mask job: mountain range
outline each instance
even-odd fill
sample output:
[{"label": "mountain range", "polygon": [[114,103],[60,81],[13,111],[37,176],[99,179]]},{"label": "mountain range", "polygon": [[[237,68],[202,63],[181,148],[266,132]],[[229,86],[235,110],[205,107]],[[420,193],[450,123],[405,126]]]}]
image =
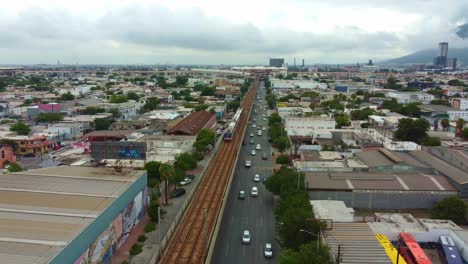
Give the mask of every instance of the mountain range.
[{"label": "mountain range", "polygon": [[[436,49],[430,49],[426,50],[423,50],[412,53],[408,55],[393,59],[382,62],[388,64],[409,64],[413,63],[418,64],[432,64],[434,56],[435,58],[439,51]],[[459,65],[463,64],[464,65],[468,65],[468,48],[450,48],[447,56],[451,58],[456,57],[458,62],[456,63]]]}]

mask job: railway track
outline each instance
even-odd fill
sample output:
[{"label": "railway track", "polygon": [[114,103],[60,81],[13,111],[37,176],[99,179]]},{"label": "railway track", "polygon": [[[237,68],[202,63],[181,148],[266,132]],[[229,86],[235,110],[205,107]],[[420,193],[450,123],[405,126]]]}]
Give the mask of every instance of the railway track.
[{"label": "railway track", "polygon": [[246,127],[252,105],[258,86],[259,81],[255,79],[252,89],[249,91],[242,104],[243,109],[238,126],[231,142],[222,142],[218,151],[209,166],[204,177],[193,198],[170,242],[160,263],[168,264],[171,263],[204,263],[216,222],[227,188],[227,184],[234,168],[235,162]]}]

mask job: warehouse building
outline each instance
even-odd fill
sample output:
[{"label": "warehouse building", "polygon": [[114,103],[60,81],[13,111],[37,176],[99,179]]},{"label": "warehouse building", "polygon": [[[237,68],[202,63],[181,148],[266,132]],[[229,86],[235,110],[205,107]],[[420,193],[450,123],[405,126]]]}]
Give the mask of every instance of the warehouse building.
[{"label": "warehouse building", "polygon": [[116,172],[111,169],[84,167],[72,167],[61,166],[44,169],[33,170],[0,176],[0,183],[2,187],[0,191],[1,210],[0,219],[0,258],[2,263],[50,263],[54,264],[71,263],[79,264],[86,263],[106,263],[124,242],[135,226],[143,218],[147,204],[147,177],[145,171],[134,171]]},{"label": "warehouse building", "polygon": [[[418,158],[422,156],[431,155],[423,151],[399,152],[381,149],[377,150],[359,152],[351,159],[347,158],[342,160],[337,166],[328,166],[320,169],[315,164],[315,170],[302,170],[305,174],[305,184],[311,200],[343,200],[348,207],[372,209],[432,208],[440,200],[447,197],[460,195],[460,189],[455,186],[449,175],[445,175],[445,170],[440,173],[436,161],[426,162]],[[366,166],[355,166],[359,163]],[[322,162],[325,166],[328,162]],[[429,164],[434,165],[433,169]]]}]

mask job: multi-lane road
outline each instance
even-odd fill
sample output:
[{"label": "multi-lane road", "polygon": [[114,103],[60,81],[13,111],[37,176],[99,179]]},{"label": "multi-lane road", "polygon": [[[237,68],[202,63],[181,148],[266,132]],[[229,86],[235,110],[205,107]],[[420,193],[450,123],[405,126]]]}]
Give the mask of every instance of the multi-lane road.
[{"label": "multi-lane road", "polygon": [[[250,119],[256,119],[256,128],[253,128],[253,121],[248,126],[244,138],[245,144],[241,149],[230,189],[228,196],[228,200],[224,211],[211,262],[215,264],[235,264],[242,263],[246,264],[255,263],[275,263],[279,252],[279,247],[275,240],[275,230],[274,207],[273,195],[267,191],[263,183],[263,177],[269,177],[272,173],[274,161],[271,160],[271,152],[268,140],[267,131],[262,131],[262,136],[257,136],[257,132],[260,123],[267,128],[268,122],[268,117],[265,122],[262,115],[266,114],[266,106],[263,111],[259,109],[261,105],[265,106],[265,90],[262,81],[258,94],[261,99],[261,104],[256,100]],[[264,257],[264,250],[266,242],[273,244],[273,258],[269,259]],[[251,243],[247,245],[242,244],[242,236],[243,230],[249,230],[251,235]],[[258,186],[258,197],[251,197],[251,190],[253,186]],[[251,152],[257,144],[261,144],[261,150],[256,150],[256,155],[252,157]],[[239,200],[238,195],[241,190],[245,191],[246,195],[245,200]],[[252,160],[252,168],[245,168],[245,160]],[[253,181],[255,174],[259,174],[261,178],[259,184]],[[264,151],[267,155],[269,160],[262,160],[262,154]],[[249,137],[252,132],[255,137]],[[249,143],[253,138],[254,144]],[[253,113],[256,109],[257,114]]]}]

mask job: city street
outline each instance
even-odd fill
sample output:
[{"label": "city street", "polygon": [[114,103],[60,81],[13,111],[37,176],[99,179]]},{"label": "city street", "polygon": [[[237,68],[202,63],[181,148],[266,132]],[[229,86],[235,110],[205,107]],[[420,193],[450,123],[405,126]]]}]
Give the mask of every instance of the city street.
[{"label": "city street", "polygon": [[[274,207],[273,195],[267,191],[263,183],[263,177],[270,177],[274,163],[271,159],[271,153],[268,141],[267,131],[262,131],[262,136],[257,136],[257,129],[260,124],[267,127],[267,121],[262,121],[262,116],[267,111],[259,111],[257,101],[256,104],[257,116],[252,111],[251,120],[256,119],[256,128],[253,128],[253,122],[249,125],[245,134],[245,145],[242,147],[231,187],[229,191],[227,204],[224,212],[212,259],[212,263],[218,264],[241,263],[276,263],[279,247],[275,240],[275,230]],[[273,244],[273,258],[269,259],[264,257],[264,250],[266,242]],[[243,230],[249,230],[251,235],[251,243],[247,245],[242,244],[242,236]],[[253,186],[258,186],[258,197],[251,197],[251,190]],[[255,148],[256,144],[261,144],[261,150],[256,150],[256,156],[251,156],[251,150]],[[246,196],[244,200],[238,199],[238,195],[241,190],[245,191]],[[252,168],[245,168],[245,160],[252,160]],[[254,179],[255,174],[260,174],[260,182],[255,184]],[[265,105],[264,98],[265,90],[261,90],[262,105]],[[269,160],[262,160],[262,152],[266,152]],[[254,144],[250,144],[250,139],[254,139]],[[252,132],[255,137],[249,137]]]}]

